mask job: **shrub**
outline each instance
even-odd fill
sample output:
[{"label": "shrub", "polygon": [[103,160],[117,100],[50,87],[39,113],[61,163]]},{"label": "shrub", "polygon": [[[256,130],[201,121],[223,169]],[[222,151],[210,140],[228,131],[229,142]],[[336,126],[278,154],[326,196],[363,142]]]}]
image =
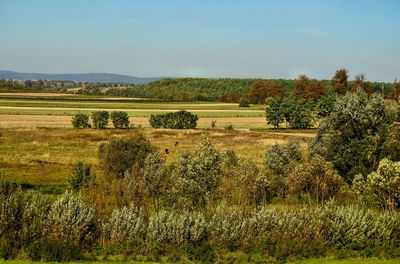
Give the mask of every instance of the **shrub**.
[{"label": "shrub", "polygon": [[284,175],[288,167],[291,162],[299,162],[302,158],[300,143],[297,139],[291,139],[287,144],[282,146],[277,143],[274,144],[267,149],[265,153],[264,163],[266,167],[270,169],[277,175]]},{"label": "shrub", "polygon": [[208,200],[213,200],[219,182],[221,167],[221,163],[219,154],[215,148],[206,136],[203,136],[202,141],[195,150],[193,154],[183,153],[178,159],[173,172],[173,182],[175,182],[175,189],[180,197],[185,200],[184,203],[187,206],[204,207]]},{"label": "shrub", "polygon": [[298,164],[291,170],[288,173],[286,181],[289,195],[294,196],[310,195],[318,203],[332,198],[336,196],[340,190],[345,184],[345,182],[333,167],[331,163],[327,162],[319,156],[316,156],[307,162]]},{"label": "shrub", "polygon": [[82,245],[89,245],[96,238],[95,214],[94,209],[90,206],[86,204],[78,197],[74,197],[72,193],[67,192],[55,201],[50,210],[48,219],[50,224],[49,228],[50,238],[60,242],[65,241],[70,241]]},{"label": "shrub", "polygon": [[144,162],[147,155],[153,151],[153,148],[148,140],[141,134],[134,134],[133,136],[127,137],[112,137],[107,143],[103,143],[99,146],[98,155],[99,162],[100,168],[104,171],[105,175],[113,177],[117,177],[122,178],[125,172],[131,170],[134,165],[136,165],[140,168],[144,166]]},{"label": "shrub", "polygon": [[152,115],[151,116],[149,121],[151,126],[155,128],[160,128],[183,129],[192,129],[196,128],[198,119],[198,116],[184,110],[179,111],[171,113]]},{"label": "shrub", "polygon": [[3,238],[6,240],[8,246],[15,247],[21,246],[21,234],[23,223],[21,220],[23,218],[25,202],[25,198],[22,191],[20,187],[12,183],[6,181],[0,178],[0,239]]},{"label": "shrub", "polygon": [[119,209],[115,209],[112,213],[108,221],[104,224],[103,229],[103,241],[107,244],[116,246],[120,245],[125,244],[128,240],[141,239],[145,238],[147,228],[147,224],[143,215],[143,212],[140,210],[132,203],[130,206],[126,206]]},{"label": "shrub", "polygon": [[115,111],[111,113],[111,119],[113,124],[115,128],[119,128],[121,129],[130,127],[130,123],[128,113],[126,112],[119,111]]},{"label": "shrub", "polygon": [[231,123],[227,124],[224,128],[226,130],[234,130],[234,128],[232,124]]},{"label": "shrub", "polygon": [[62,262],[66,262],[76,260],[80,260],[84,258],[81,248],[73,243],[66,241],[42,240],[36,242],[29,247],[27,251],[28,255],[31,259],[35,261]]},{"label": "shrub", "polygon": [[89,120],[89,116],[86,114],[80,113],[78,113],[74,115],[72,119],[72,124],[74,128],[90,128]]},{"label": "shrub", "polygon": [[152,197],[156,211],[157,211],[159,207],[158,200],[161,195],[165,193],[166,188],[168,184],[167,173],[167,169],[165,163],[165,159],[157,152],[153,152],[155,153],[151,153],[146,157],[144,165],[143,178],[146,191],[147,195]]},{"label": "shrub", "polygon": [[240,99],[239,103],[239,107],[250,107],[249,103],[250,104],[248,99],[245,97],[243,95]]},{"label": "shrub", "polygon": [[216,122],[218,122],[216,120],[212,120],[211,123],[211,127],[213,130],[216,126]]},{"label": "shrub", "polygon": [[107,111],[95,111],[97,112],[92,112],[92,116],[93,126],[95,128],[102,129],[106,128],[108,124],[109,114]]},{"label": "shrub", "polygon": [[168,211],[163,210],[150,217],[147,235],[149,239],[164,243],[168,243],[177,246],[183,246],[188,244],[197,245],[206,238],[206,222],[204,217],[201,213],[184,211],[180,212]]},{"label": "shrub", "polygon": [[82,187],[86,187],[90,181],[93,175],[91,175],[91,170],[90,165],[86,165],[81,162],[78,162],[73,169],[72,175],[68,178],[68,181],[70,185],[74,191],[79,191]]},{"label": "shrub", "polygon": [[364,195],[372,204],[376,204],[385,209],[400,209],[400,162],[394,162],[387,159],[380,160],[379,166],[376,172],[373,172],[367,176],[365,181],[363,175],[357,175],[354,180],[354,187],[358,193]]}]

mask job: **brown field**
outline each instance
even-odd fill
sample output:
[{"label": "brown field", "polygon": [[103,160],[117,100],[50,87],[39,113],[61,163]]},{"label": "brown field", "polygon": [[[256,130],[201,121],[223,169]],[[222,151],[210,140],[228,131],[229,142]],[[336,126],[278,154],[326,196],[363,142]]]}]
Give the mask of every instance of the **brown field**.
[{"label": "brown field", "polygon": [[[260,168],[262,168],[263,158],[266,147],[276,142],[285,143],[293,136],[287,135],[278,135],[267,133],[238,130],[231,131],[204,129],[188,130],[144,129],[123,130],[113,129],[98,130],[92,129],[52,128],[0,128],[0,174],[9,179],[16,182],[37,185],[44,185],[65,184],[68,176],[71,172],[71,167],[79,161],[92,164],[96,170],[97,160],[97,149],[99,144],[107,140],[112,136],[125,136],[139,131],[145,134],[150,141],[162,152],[168,147],[170,154],[165,155],[168,165],[175,161],[181,152],[193,150],[203,134],[207,135],[218,149],[233,149],[243,157],[253,159]],[[296,133],[302,144],[305,150],[308,138]],[[180,144],[175,147],[177,140]]]}]

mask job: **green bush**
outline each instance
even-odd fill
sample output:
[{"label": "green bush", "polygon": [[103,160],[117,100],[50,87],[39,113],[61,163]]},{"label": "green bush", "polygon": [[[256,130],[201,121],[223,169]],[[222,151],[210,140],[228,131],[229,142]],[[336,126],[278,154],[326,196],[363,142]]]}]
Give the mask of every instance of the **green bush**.
[{"label": "green bush", "polygon": [[115,111],[111,113],[111,119],[114,126],[116,128],[122,129],[131,127],[130,126],[130,124],[129,117],[127,112],[119,111]]},{"label": "green bush", "polygon": [[171,113],[152,115],[151,116],[149,121],[151,126],[155,128],[160,128],[183,129],[192,129],[196,128],[198,119],[198,116],[184,110],[179,111]]},{"label": "green bush", "polygon": [[96,112],[92,112],[92,115],[93,127],[97,129],[103,129],[107,127],[109,118],[109,113],[106,111],[98,111]]},{"label": "green bush", "polygon": [[230,123],[223,128],[226,130],[234,130],[234,128],[232,124]]},{"label": "green bush", "polygon": [[249,102],[249,100],[247,98],[242,96],[240,99],[239,103],[239,107],[250,107]]},{"label": "green bush", "polygon": [[65,262],[77,260],[83,260],[83,253],[81,248],[73,243],[68,241],[61,242],[52,240],[41,240],[43,241],[38,241],[33,244],[28,248],[27,253],[30,258],[35,261],[41,261],[61,262]]},{"label": "green bush", "polygon": [[89,116],[86,114],[80,113],[78,113],[74,115],[72,119],[72,124],[74,128],[89,128],[91,127],[89,123]]},{"label": "green bush", "polygon": [[93,175],[91,175],[91,169],[90,165],[86,165],[81,162],[78,162],[73,169],[72,175],[68,178],[68,181],[70,185],[74,191],[78,191],[83,187],[87,186],[91,179]]}]

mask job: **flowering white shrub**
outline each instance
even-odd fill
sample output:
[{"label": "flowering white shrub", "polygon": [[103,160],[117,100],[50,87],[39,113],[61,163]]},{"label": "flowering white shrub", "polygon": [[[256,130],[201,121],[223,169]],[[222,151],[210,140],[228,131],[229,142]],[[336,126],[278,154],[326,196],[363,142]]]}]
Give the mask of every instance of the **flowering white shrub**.
[{"label": "flowering white shrub", "polygon": [[204,217],[201,213],[184,211],[180,212],[168,211],[163,210],[150,217],[149,222],[147,235],[149,239],[178,246],[182,246],[188,244],[197,244],[206,238],[206,222]]},{"label": "flowering white shrub", "polygon": [[103,241],[112,245],[124,244],[127,240],[141,238],[145,238],[147,224],[142,211],[139,209],[132,203],[130,206],[126,206],[119,209],[115,209],[112,213],[108,221],[104,224],[103,229]]},{"label": "flowering white shrub", "polygon": [[84,203],[80,197],[75,197],[71,192],[67,192],[54,202],[50,210],[48,219],[49,223],[49,229],[50,237],[60,241],[69,241],[84,244],[92,241],[95,237],[95,213],[93,207]]}]

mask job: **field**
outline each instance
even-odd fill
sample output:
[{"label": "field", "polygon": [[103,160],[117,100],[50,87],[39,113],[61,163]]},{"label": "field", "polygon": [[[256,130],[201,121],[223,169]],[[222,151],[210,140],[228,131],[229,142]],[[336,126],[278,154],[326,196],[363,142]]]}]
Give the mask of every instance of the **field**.
[{"label": "field", "polygon": [[[170,153],[166,157],[168,165],[176,160],[179,154],[185,151],[191,151],[200,139],[202,134],[206,134],[219,149],[233,149],[245,157],[254,159],[258,166],[262,166],[264,152],[266,147],[276,142],[280,143],[287,142],[293,135],[299,137],[302,141],[303,147],[313,134],[279,134],[259,132],[251,132],[247,129],[267,129],[263,106],[253,106],[249,108],[239,108],[237,104],[225,103],[182,103],[148,102],[148,100],[77,95],[21,93],[17,94],[3,93],[0,98],[0,172],[4,177],[25,185],[31,185],[46,189],[53,188],[62,190],[74,164],[80,161],[90,164],[96,168],[98,145],[113,136],[125,136],[138,131],[145,134],[153,144],[163,152],[168,148]],[[89,113],[104,109],[109,111],[120,110],[127,111],[136,129],[126,130],[107,129],[103,130],[86,129],[82,130],[71,129],[71,123],[72,115],[79,112]],[[149,128],[148,118],[152,114],[179,110],[184,109],[200,115],[198,125],[199,129],[187,131],[154,129]],[[231,131],[222,129],[230,123],[237,130]],[[212,120],[216,120],[216,129],[210,129]],[[179,146],[175,147],[175,142],[179,142]]]},{"label": "field", "polygon": [[199,115],[198,128],[209,128],[212,120],[216,120],[216,128],[223,128],[229,124],[233,124],[234,128],[248,129],[251,128],[267,128],[264,110],[266,106],[252,106],[248,108],[239,108],[238,104],[226,103],[186,102],[179,103],[173,102],[156,102],[143,99],[72,95],[53,94],[45,93],[41,94],[23,93],[14,94],[8,93],[0,93],[0,127],[71,127],[70,121],[73,114],[80,113],[84,113],[91,114],[91,112],[100,110],[115,111],[126,111],[134,124],[144,127],[149,127],[148,120],[151,114],[156,114],[163,113],[185,109]]},{"label": "field", "polygon": [[[148,128],[125,130],[108,129],[102,130],[86,129],[80,130],[69,128],[0,128],[0,172],[7,178],[22,184],[29,184],[37,186],[60,185],[66,184],[66,180],[71,171],[71,166],[80,161],[91,164],[96,167],[98,145],[113,136],[124,136],[137,132],[144,133],[151,142],[162,151],[168,148],[170,154],[166,155],[166,160],[168,164],[176,160],[179,154],[185,151],[191,151],[200,139],[202,134],[207,135],[218,149],[233,149],[247,158],[252,158],[258,165],[262,167],[263,154],[267,146],[276,142],[281,143],[287,142],[291,137],[290,135],[233,130],[235,131],[203,129],[182,131],[178,130],[152,129]],[[298,134],[304,147],[309,137]],[[175,147],[176,141],[180,144]]]}]

